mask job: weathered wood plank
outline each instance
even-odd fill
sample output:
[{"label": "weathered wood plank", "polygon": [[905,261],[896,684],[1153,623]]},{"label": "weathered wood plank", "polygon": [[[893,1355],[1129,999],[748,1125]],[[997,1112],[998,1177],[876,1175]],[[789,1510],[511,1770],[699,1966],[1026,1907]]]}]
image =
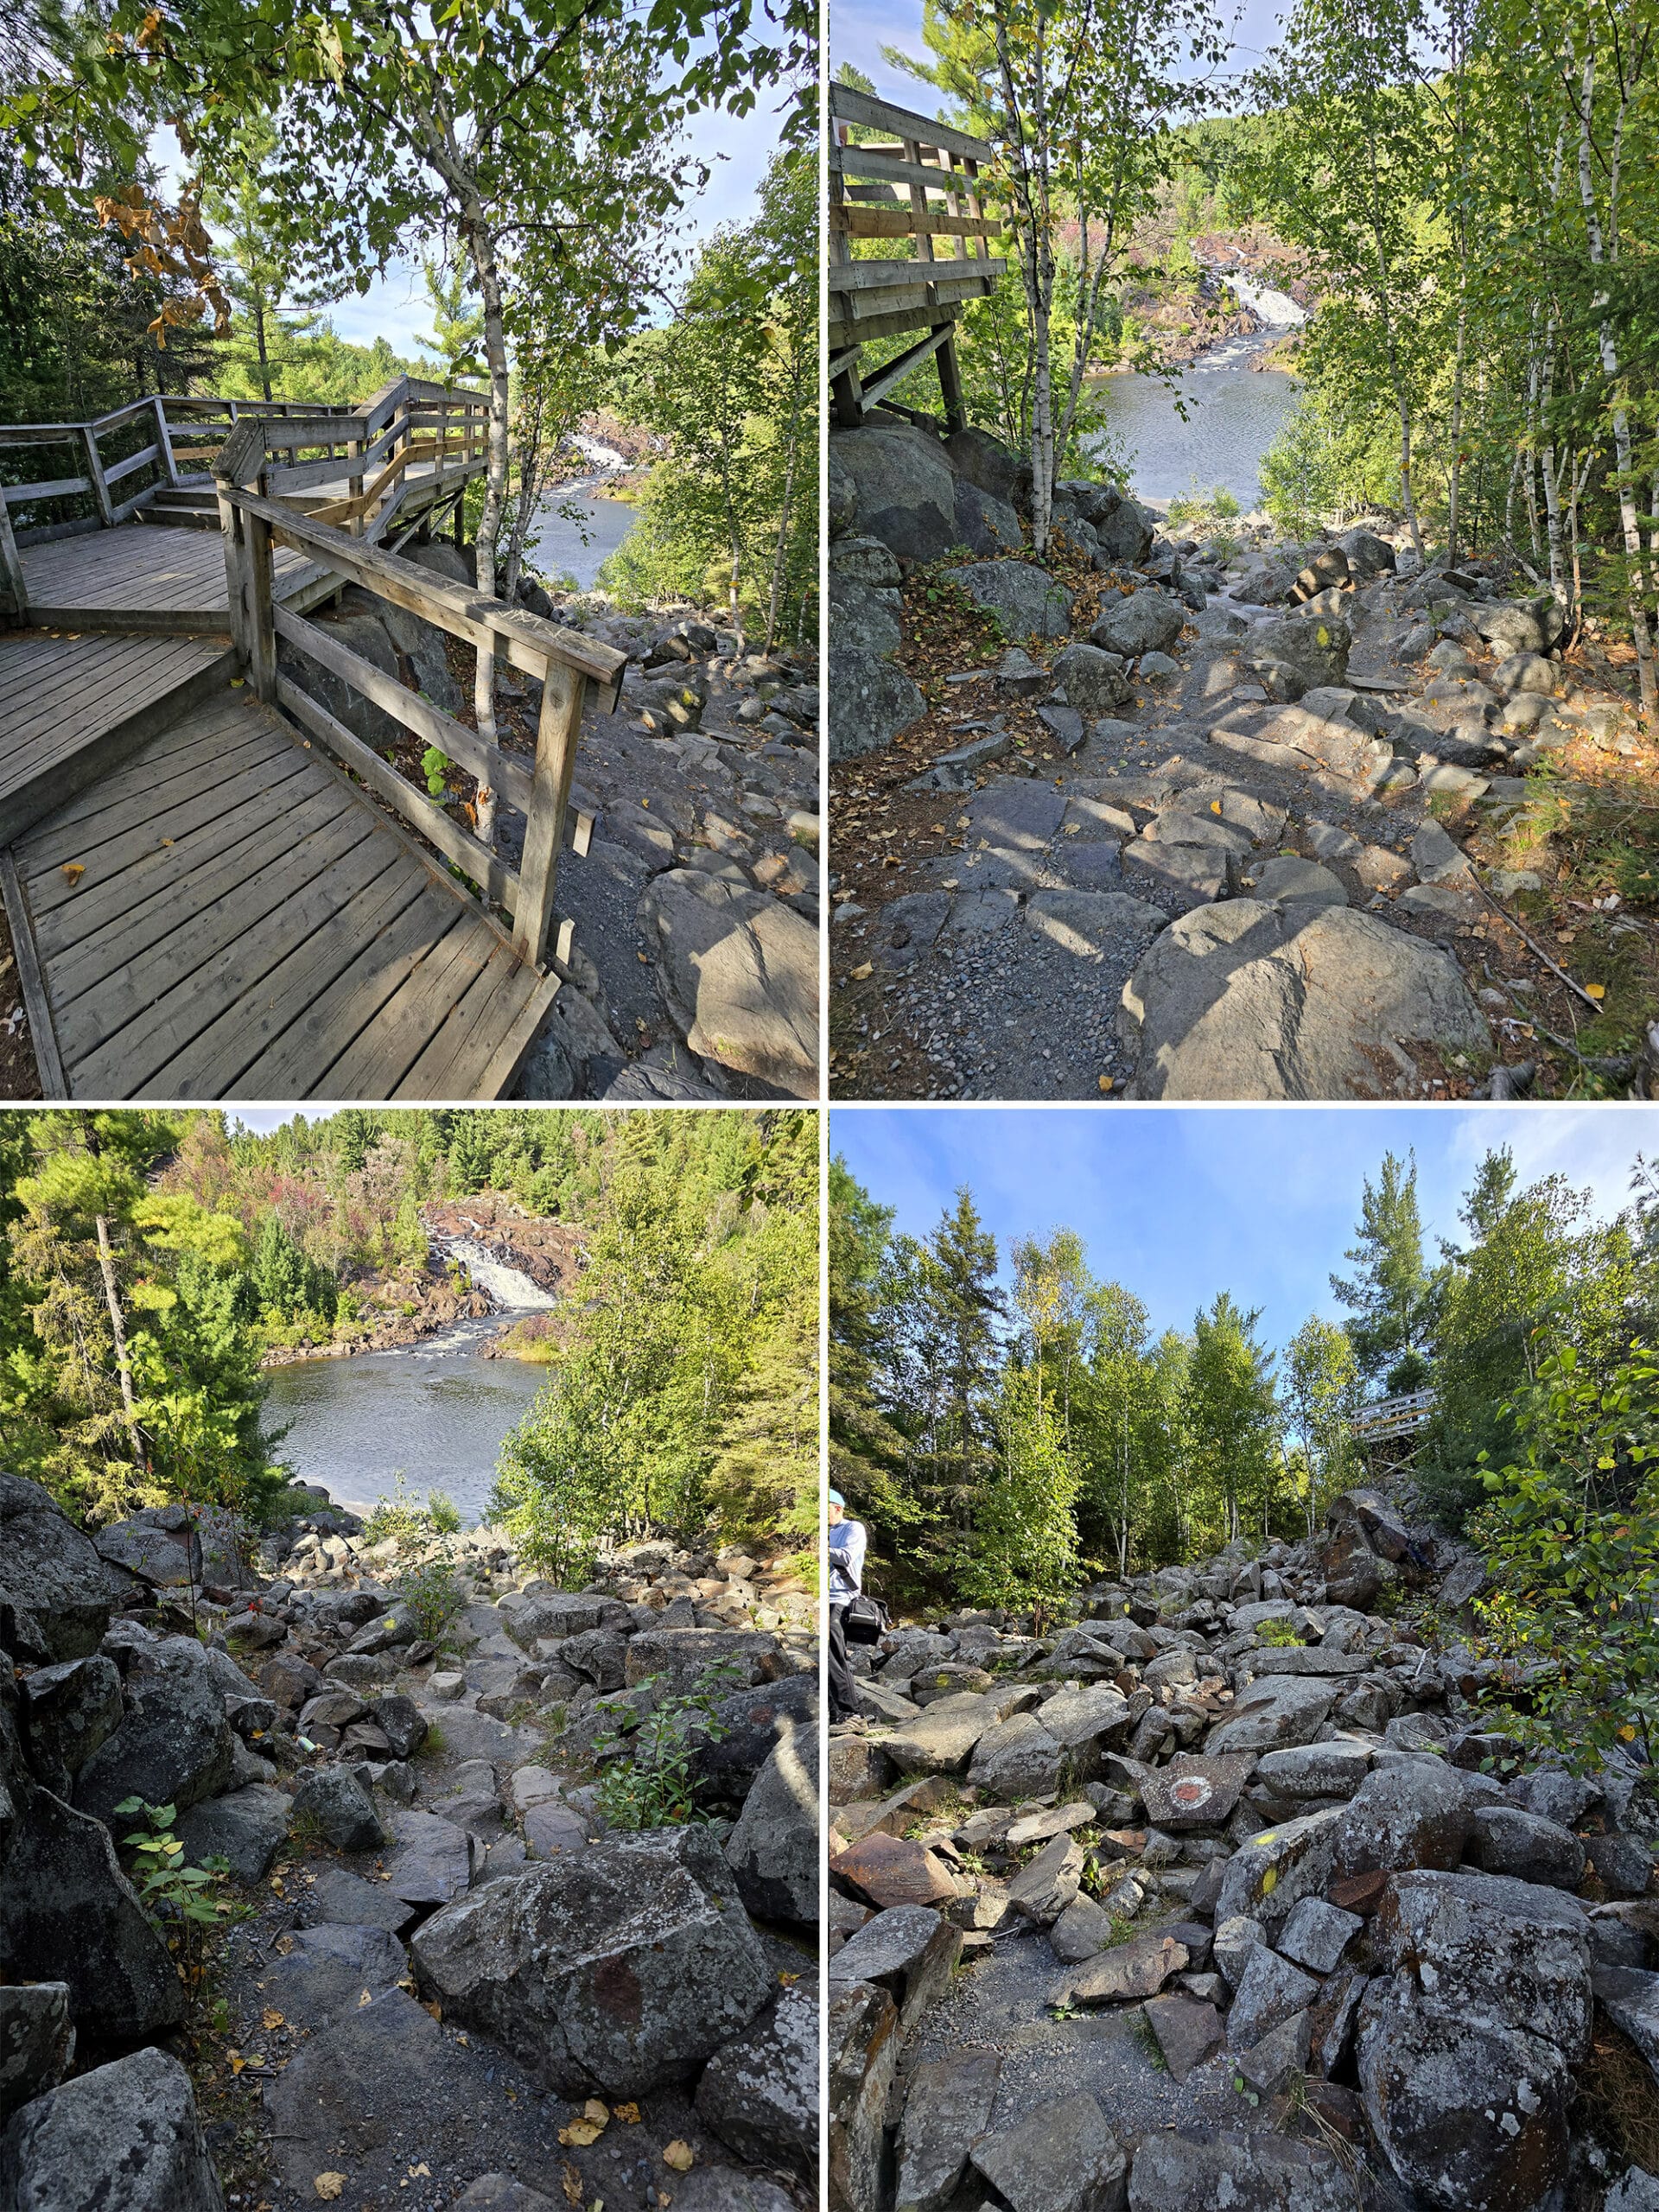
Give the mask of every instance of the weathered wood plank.
[{"label": "weathered wood plank", "polygon": [[286,948],[272,968],[148,1080],[151,1095],[175,1098],[292,1095],[251,1090],[245,1082],[245,1071],[318,1002],[323,995],[429,887],[389,842],[378,840],[367,850],[385,863],[359,883],[350,864],[333,871],[296,905],[292,932],[281,924]]},{"label": "weathered wood plank", "polygon": [[523,959],[539,970],[544,961],[547,937],[553,913],[557,867],[570,791],[585,686],[580,675],[553,663],[548,668],[539,715],[533,794],[526,812],[527,830],[518,877],[520,897],[514,907],[514,947]]},{"label": "weathered wood plank", "polygon": [[988,165],[995,161],[995,150],[988,143],[940,122],[908,111],[851,86],[834,82],[830,86],[830,112],[832,119],[880,130],[892,130],[899,138],[913,138]]},{"label": "weathered wood plank", "polygon": [[482,780],[505,794],[519,812],[529,815],[534,781],[524,766],[497,746],[487,745],[474,730],[435,708],[332,637],[322,628],[279,607],[275,613],[276,633],[327,669]]},{"label": "weathered wood plank", "polygon": [[310,1095],[340,1099],[388,1099],[499,947],[492,935],[463,915],[391,993],[374,1018],[327,1070],[325,1086],[315,1086]]},{"label": "weathered wood plank", "polygon": [[274,757],[279,748],[270,730],[246,721],[238,711],[242,692],[210,702],[200,713],[146,747],[143,759],[128,764],[107,781],[41,825],[20,846],[19,864],[35,900],[55,894],[52,879],[66,864],[113,847],[116,841],[155,823],[164,824],[173,808],[239,776],[251,764]]},{"label": "weathered wood plank", "polygon": [[3,896],[43,1098],[63,1099],[69,1096],[54,1034],[50,1009],[32,929],[32,918],[10,849],[0,851],[0,893]]}]

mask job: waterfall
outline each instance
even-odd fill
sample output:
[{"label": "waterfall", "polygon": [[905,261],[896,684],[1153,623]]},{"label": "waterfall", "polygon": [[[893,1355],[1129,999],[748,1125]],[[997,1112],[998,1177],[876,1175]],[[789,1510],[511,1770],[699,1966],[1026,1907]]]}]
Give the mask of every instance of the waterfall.
[{"label": "waterfall", "polygon": [[1260,283],[1240,270],[1217,270],[1243,304],[1252,309],[1266,325],[1274,328],[1301,327],[1306,321],[1306,312],[1285,292]]},{"label": "waterfall", "polygon": [[445,1252],[465,1265],[475,1287],[487,1294],[498,1311],[517,1313],[552,1308],[556,1302],[554,1296],[540,1288],[527,1274],[498,1260],[482,1243],[468,1238],[448,1237],[438,1240]]}]

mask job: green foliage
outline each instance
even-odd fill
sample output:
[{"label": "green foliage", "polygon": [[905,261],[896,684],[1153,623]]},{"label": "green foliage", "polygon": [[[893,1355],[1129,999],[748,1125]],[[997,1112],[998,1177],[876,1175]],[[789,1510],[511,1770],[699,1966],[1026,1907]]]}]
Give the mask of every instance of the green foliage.
[{"label": "green foliage", "polygon": [[424,1505],[418,1502],[409,1491],[404,1472],[401,1469],[394,1471],[392,1495],[377,1499],[364,1521],[364,1541],[372,1545],[394,1540],[401,1548],[428,1544],[435,1536],[454,1531],[461,1525],[459,1510],[442,1491],[429,1491]]},{"label": "green foliage", "polygon": [[420,1638],[441,1646],[445,1643],[450,1626],[467,1605],[468,1599],[457,1570],[450,1560],[439,1557],[397,1567],[387,1580],[400,1609],[406,1612]]},{"label": "green foliage", "polygon": [[1508,1678],[1494,1700],[1503,1726],[1523,1741],[1556,1754],[1575,1769],[1594,1768],[1623,1751],[1649,1765],[1659,1753],[1659,1366],[1652,1349],[1637,1343],[1611,1372],[1599,1374],[1568,1344],[1541,1362],[1535,1383],[1510,1406],[1517,1456],[1481,1476],[1488,1498],[1471,1530],[1486,1554],[1494,1585],[1478,1609],[1496,1648],[1508,1663]]},{"label": "green foliage", "polygon": [[684,1825],[700,1818],[692,1764],[698,1747],[720,1742],[729,1732],[717,1708],[742,1682],[741,1670],[729,1659],[704,1669],[694,1688],[683,1692],[664,1688],[668,1676],[651,1676],[639,1686],[652,1700],[643,1719],[625,1707],[610,1708],[609,1723],[595,1738],[595,1754],[608,1764],[598,1791],[599,1805],[612,1829],[631,1832]]},{"label": "green foliage", "polygon": [[1302,1647],[1303,1640],[1289,1621],[1270,1619],[1258,1624],[1255,1632],[1257,1643],[1266,1647],[1288,1649]]},{"label": "green foliage", "polygon": [[719,230],[701,250],[675,321],[636,340],[623,372],[627,414],[667,440],[669,451],[651,474],[633,531],[602,569],[601,581],[628,601],[683,595],[701,603],[725,603],[733,629],[774,638],[804,636],[816,596],[817,499],[812,435],[817,370],[817,208],[816,162],[798,153],[776,155],[760,193],[760,213],[753,224]]},{"label": "green foliage", "polygon": [[1292,1341],[1288,1352],[1285,1409],[1301,1445],[1307,1535],[1312,1539],[1328,1500],[1358,1477],[1361,1461],[1351,1427],[1363,1394],[1357,1363],[1351,1336],[1317,1316],[1311,1316]]},{"label": "green foliage", "polygon": [[196,1995],[200,1983],[206,1932],[239,1915],[239,1909],[217,1893],[230,1871],[229,1861],[220,1855],[207,1856],[198,1867],[186,1865],[182,1841],[173,1833],[176,1815],[174,1805],[155,1806],[134,1795],[113,1808],[123,1816],[142,1816],[142,1825],[121,1839],[124,1847],[134,1853],[127,1870],[144,1912],[176,1958],[188,1986]]}]

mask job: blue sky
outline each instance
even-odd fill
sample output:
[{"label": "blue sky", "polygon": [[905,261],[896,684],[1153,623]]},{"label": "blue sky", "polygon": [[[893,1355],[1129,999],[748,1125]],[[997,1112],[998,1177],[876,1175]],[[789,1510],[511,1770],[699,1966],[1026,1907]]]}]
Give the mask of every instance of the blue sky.
[{"label": "blue sky", "polygon": [[[939,100],[931,88],[894,69],[882,59],[881,48],[890,45],[925,58],[922,0],[830,0],[831,72],[844,61],[852,62],[873,79],[879,95],[930,115],[937,111]],[[1272,42],[1281,9],[1274,0],[1243,0],[1243,5],[1218,0],[1219,13],[1230,29],[1235,48],[1234,69],[1240,71],[1254,67]]]},{"label": "blue sky", "polygon": [[1417,1154],[1419,1202],[1431,1257],[1435,1233],[1456,1236],[1458,1202],[1485,1150],[1507,1142],[1524,1182],[1555,1171],[1594,1192],[1599,1211],[1611,1214],[1624,1203],[1635,1154],[1659,1154],[1659,1120],[1648,1107],[1388,1108],[840,1109],[831,1114],[831,1147],[880,1204],[897,1208],[897,1229],[925,1235],[965,1181],[1004,1255],[1012,1238],[1068,1225],[1082,1236],[1095,1274],[1119,1281],[1147,1305],[1154,1330],[1190,1327],[1195,1309],[1226,1287],[1243,1306],[1261,1307],[1264,1338],[1281,1346],[1311,1312],[1339,1318],[1327,1281],[1352,1238],[1363,1184],[1388,1150]]}]

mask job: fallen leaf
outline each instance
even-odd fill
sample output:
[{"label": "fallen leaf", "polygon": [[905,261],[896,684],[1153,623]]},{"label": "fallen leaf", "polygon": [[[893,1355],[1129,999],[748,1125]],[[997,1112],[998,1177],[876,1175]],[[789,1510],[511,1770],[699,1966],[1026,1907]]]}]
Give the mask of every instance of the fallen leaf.
[{"label": "fallen leaf", "polygon": [[361,2009],[370,2005],[373,2001],[371,1991],[365,1987],[361,1991],[358,2002],[358,2008]]},{"label": "fallen leaf", "polygon": [[583,2196],[581,2177],[576,2169],[567,2161],[561,2166],[561,2177],[563,2194],[569,2203],[579,2206],[582,2203]]},{"label": "fallen leaf", "polygon": [[67,883],[70,887],[73,887],[86,873],[85,863],[63,863],[60,871]]},{"label": "fallen leaf", "polygon": [[635,2125],[639,2123],[641,2116],[638,2104],[631,2101],[618,2104],[613,2109],[615,2118],[627,2125]]},{"label": "fallen leaf", "polygon": [[426,2002],[423,2007],[435,2020],[442,2021],[442,2005],[436,1999]]},{"label": "fallen leaf", "polygon": [[1605,987],[1599,983],[1592,983],[1583,987],[1586,996],[1599,1002],[1605,996]]},{"label": "fallen leaf", "polygon": [[421,2177],[430,2177],[429,2165],[423,2161],[411,2167],[409,2171],[410,2178]]},{"label": "fallen leaf", "polygon": [[675,2171],[683,2173],[690,2171],[695,2162],[695,2156],[690,2145],[683,2139],[677,2139],[665,2146],[662,2154],[664,2163]]},{"label": "fallen leaf", "polygon": [[1103,1075],[1097,1078],[1097,1086],[1101,1093],[1104,1094],[1111,1091],[1114,1087],[1114,1078],[1109,1075]]},{"label": "fallen leaf", "polygon": [[284,2017],[281,2012],[270,2008],[266,2008],[262,2014],[262,2025],[268,2031],[272,2031],[285,2025]]},{"label": "fallen leaf", "polygon": [[334,2171],[317,2175],[314,2180],[314,2189],[316,2197],[324,2201],[336,2201],[343,2192],[346,2178],[344,2175]]},{"label": "fallen leaf", "polygon": [[558,2140],[563,2146],[583,2148],[591,2146],[604,2131],[602,2126],[584,2119],[578,2119],[558,2131]]},{"label": "fallen leaf", "polygon": [[1211,804],[1211,810],[1218,817],[1222,810],[1222,802],[1218,800],[1213,800]]},{"label": "fallen leaf", "polygon": [[582,2117],[601,2129],[607,2124],[612,2115],[609,2108],[601,2100],[590,2098],[585,2104]]},{"label": "fallen leaf", "polygon": [[867,961],[849,972],[849,981],[866,981],[873,972],[873,963]]}]

